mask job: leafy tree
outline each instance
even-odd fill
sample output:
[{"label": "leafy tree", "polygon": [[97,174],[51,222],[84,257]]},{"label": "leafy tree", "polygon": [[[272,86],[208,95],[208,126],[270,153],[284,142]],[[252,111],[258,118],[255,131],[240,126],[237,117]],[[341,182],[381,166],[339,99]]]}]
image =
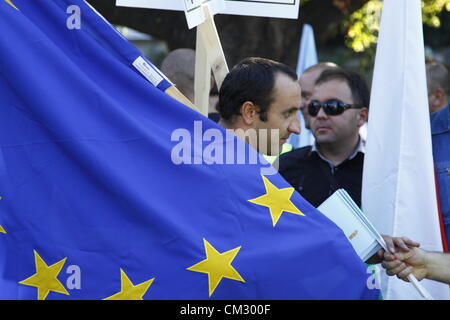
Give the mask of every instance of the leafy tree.
[{"label": "leafy tree", "polygon": [[[373,64],[373,60],[375,55],[375,50],[378,37],[379,25],[383,4],[381,0],[369,0],[358,10],[352,13],[343,23],[344,30],[347,36],[345,42],[347,46],[356,52],[364,52],[365,56],[361,61],[362,68],[366,70],[370,68]],[[441,28],[441,21],[440,16],[444,10],[450,11],[450,0],[422,0],[422,14],[424,25],[434,28]]]},{"label": "leafy tree", "polygon": [[[379,21],[383,5],[382,1],[378,0],[369,0],[363,7],[352,14],[349,19],[344,22],[344,25],[349,28],[346,44],[356,52],[361,52],[373,46],[377,42],[377,38],[379,27]],[[441,25],[439,14],[445,9],[450,12],[450,0],[422,0],[422,10],[423,22],[427,25],[438,29]]]}]

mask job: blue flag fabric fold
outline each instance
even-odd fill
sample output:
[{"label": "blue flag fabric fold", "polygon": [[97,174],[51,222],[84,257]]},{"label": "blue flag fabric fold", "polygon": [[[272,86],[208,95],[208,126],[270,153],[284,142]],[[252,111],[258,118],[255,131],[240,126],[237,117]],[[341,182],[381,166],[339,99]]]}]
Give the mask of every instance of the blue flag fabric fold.
[{"label": "blue flag fabric fold", "polygon": [[[164,94],[162,90],[171,83],[163,81],[163,88],[154,87],[132,67],[132,62],[141,55],[85,2],[80,0],[12,0],[0,0],[0,187],[0,298],[7,299],[377,299],[379,290],[369,290],[370,275],[341,231],[309,204],[277,174],[267,175],[261,174],[268,165],[259,161],[253,164],[217,164],[222,146],[233,144],[223,158],[244,146],[247,155],[257,155],[255,151],[214,123]],[[67,28],[68,6],[80,7],[81,25],[79,29]],[[261,197],[286,196],[286,201],[264,202]],[[179,153],[175,152],[181,143],[191,143]],[[195,141],[199,131],[203,141]],[[179,162],[190,158],[193,164]],[[205,138],[207,131],[215,138]]]}]

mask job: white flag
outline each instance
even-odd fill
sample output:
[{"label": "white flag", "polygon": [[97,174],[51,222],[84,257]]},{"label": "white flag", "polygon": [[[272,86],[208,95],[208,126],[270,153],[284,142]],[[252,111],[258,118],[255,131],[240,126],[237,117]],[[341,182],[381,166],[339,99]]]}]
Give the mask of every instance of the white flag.
[{"label": "white flag", "polygon": [[297,67],[297,73],[299,77],[302,73],[302,72],[311,66],[317,64],[318,60],[313,30],[312,26],[308,24],[303,24],[302,35],[300,43],[299,53]]},{"label": "white flag", "polygon": [[[297,74],[299,78],[304,70],[318,63],[318,59],[313,30],[312,26],[308,24],[304,24],[303,26],[301,38],[300,43],[299,53],[297,65]],[[311,131],[305,128],[305,121],[301,112],[298,110],[298,116],[300,120],[301,131],[300,135],[295,134],[291,134],[288,143],[292,145],[294,148],[298,148],[311,145],[314,143],[314,138]]]},{"label": "white flag", "polygon": [[[426,81],[421,9],[421,0],[385,0],[381,20],[370,105],[368,133],[363,177],[362,204],[364,212],[381,234],[396,236],[406,236],[421,243],[423,249],[442,252],[442,245],[436,199]],[[419,295],[410,284],[393,277],[385,278],[382,285],[384,299],[420,299]],[[428,280],[421,282],[435,299],[450,299],[450,286]]]}]

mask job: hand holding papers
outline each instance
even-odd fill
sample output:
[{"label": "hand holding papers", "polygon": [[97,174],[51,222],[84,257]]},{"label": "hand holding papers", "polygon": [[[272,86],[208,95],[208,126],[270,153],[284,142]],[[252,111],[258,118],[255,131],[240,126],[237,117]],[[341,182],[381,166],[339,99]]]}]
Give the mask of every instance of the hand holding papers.
[{"label": "hand holding papers", "polygon": [[[345,190],[339,189],[323,203],[317,209],[340,227],[348,239],[359,256],[363,261],[367,261],[372,256],[381,249],[389,251],[385,241],[383,238],[351,198]],[[414,276],[410,275],[409,280],[424,298],[429,300],[433,299],[417,280]]]}]

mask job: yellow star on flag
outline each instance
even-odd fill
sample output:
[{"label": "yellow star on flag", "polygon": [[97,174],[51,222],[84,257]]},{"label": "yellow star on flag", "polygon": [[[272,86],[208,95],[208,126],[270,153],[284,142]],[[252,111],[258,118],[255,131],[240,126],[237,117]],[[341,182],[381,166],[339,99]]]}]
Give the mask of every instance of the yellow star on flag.
[{"label": "yellow star on flag", "polygon": [[206,259],[188,268],[187,270],[208,274],[209,294],[209,298],[211,296],[222,279],[222,278],[226,278],[238,281],[245,282],[244,280],[231,264],[235,258],[241,247],[236,248],[223,253],[219,253],[206,239],[203,238],[206,255]]},{"label": "yellow star on flag", "polygon": [[14,8],[17,10],[19,9],[10,1],[12,0],[4,0]]},{"label": "yellow star on flag", "polygon": [[274,185],[264,176],[262,176],[266,191],[266,194],[248,201],[259,205],[268,207],[272,218],[273,227],[275,227],[283,212],[288,212],[300,215],[304,215],[291,201],[290,199],[294,191],[294,187],[279,189]]},{"label": "yellow star on flag", "polygon": [[6,232],[4,228],[0,225],[0,233],[2,233],[6,234]]},{"label": "yellow star on flag", "polygon": [[35,250],[34,252],[36,269],[36,273],[30,277],[18,283],[25,285],[39,288],[38,289],[38,300],[45,300],[50,291],[52,291],[64,294],[69,295],[66,289],[62,284],[57,278],[67,258],[64,259],[50,266],[48,266]]},{"label": "yellow star on flag", "polygon": [[121,291],[111,296],[104,299],[105,300],[143,300],[143,297],[151,285],[155,278],[149,280],[141,283],[137,285],[133,285],[133,284],[124,271],[120,268],[121,276]]}]

